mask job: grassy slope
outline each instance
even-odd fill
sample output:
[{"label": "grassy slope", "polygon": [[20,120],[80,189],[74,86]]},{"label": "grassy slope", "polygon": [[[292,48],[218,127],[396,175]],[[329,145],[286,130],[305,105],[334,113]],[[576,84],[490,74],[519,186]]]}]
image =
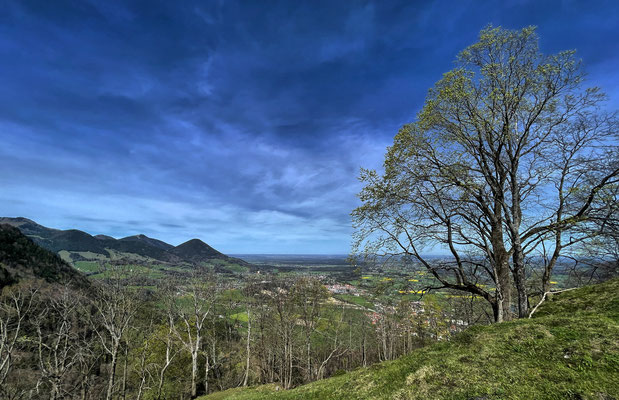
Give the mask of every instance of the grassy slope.
[{"label": "grassy slope", "polygon": [[458,335],[450,343],[441,343],[421,349],[397,360],[354,371],[344,375],[316,382],[287,391],[274,391],[274,384],[251,389],[234,389],[202,397],[201,400],[228,399],[506,399],[619,399],[619,279],[605,283],[553,295],[536,313],[533,319],[516,321],[488,326],[473,327]]}]

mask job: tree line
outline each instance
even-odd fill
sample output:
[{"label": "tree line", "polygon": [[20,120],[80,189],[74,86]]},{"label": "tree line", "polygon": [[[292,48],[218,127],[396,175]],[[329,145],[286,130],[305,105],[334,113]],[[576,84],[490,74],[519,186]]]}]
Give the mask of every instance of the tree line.
[{"label": "tree line", "polygon": [[257,276],[249,277],[241,288],[232,288],[209,271],[197,269],[185,280],[162,282],[158,288],[135,285],[142,279],[127,267],[114,265],[105,272],[105,278],[86,289],[31,281],[4,288],[0,300],[0,399],[191,399],[203,394],[239,386],[273,384],[285,389],[338,374],[344,371],[399,357],[426,343],[447,338],[450,332],[450,320],[462,315],[462,309],[443,305],[429,297],[424,301],[394,301],[368,309],[334,300],[321,281],[308,276],[289,278]]}]

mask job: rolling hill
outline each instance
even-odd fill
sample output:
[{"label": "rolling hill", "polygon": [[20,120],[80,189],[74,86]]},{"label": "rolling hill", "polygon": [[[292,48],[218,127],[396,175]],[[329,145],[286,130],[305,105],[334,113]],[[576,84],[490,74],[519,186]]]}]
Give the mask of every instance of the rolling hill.
[{"label": "rolling hill", "polygon": [[278,390],[274,384],[248,388],[238,388],[203,396],[199,400],[312,399],[459,399],[465,400],[516,399],[584,399],[607,400],[619,398],[619,279],[553,295],[539,309],[532,319],[525,319],[486,326],[474,326],[455,336],[452,340],[423,348],[399,359],[360,369],[331,378],[315,382],[286,391]]},{"label": "rolling hill", "polygon": [[64,258],[70,262],[86,260],[119,259],[144,262],[148,261],[175,264],[199,264],[215,260],[245,266],[251,265],[240,259],[230,257],[220,252],[198,239],[192,239],[176,247],[160,240],[143,235],[137,235],[118,239],[105,235],[99,235],[93,236],[85,232],[73,229],[67,230],[52,229],[38,224],[32,220],[21,217],[15,218],[1,217],[0,223],[15,227],[39,245],[55,253],[62,253]]}]

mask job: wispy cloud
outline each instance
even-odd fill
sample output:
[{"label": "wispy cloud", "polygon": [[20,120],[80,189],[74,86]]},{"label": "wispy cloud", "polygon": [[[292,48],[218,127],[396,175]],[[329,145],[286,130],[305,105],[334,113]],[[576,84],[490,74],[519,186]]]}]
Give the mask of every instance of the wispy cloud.
[{"label": "wispy cloud", "polygon": [[618,6],[611,2],[517,2],[491,5],[474,2],[270,2],[224,2],[140,3],[89,1],[78,4],[70,2],[2,2],[0,17],[0,215],[26,216],[53,227],[79,229],[116,236],[144,233],[176,244],[197,236],[223,251],[235,253],[267,252],[344,253],[349,249],[351,228],[348,214],[357,204],[359,166],[381,168],[383,153],[400,125],[413,119],[431,85],[450,67],[457,51],[474,41],[480,28],[489,23],[515,28],[531,24],[539,25],[543,49],[550,51],[578,47],[594,84],[598,79],[616,102],[618,90],[614,78],[619,50],[617,42],[608,39],[617,35]]}]

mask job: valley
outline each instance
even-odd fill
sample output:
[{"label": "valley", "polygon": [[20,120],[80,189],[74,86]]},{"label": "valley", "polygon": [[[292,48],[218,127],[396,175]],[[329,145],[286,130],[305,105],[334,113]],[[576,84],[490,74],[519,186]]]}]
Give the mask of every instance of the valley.
[{"label": "valley", "polygon": [[257,399],[374,400],[619,400],[619,118],[616,77],[619,1],[367,1],[81,1],[8,0],[0,10],[0,400],[252,400]]},{"label": "valley", "polygon": [[[48,346],[48,340],[83,339],[63,349],[65,356],[94,352],[99,355],[88,362],[106,372],[100,373],[66,369],[72,380],[86,379],[89,392],[109,390],[133,395],[138,391],[166,398],[182,392],[192,396],[223,391],[212,398],[270,398],[273,390],[289,389],[333,376],[336,383],[348,378],[347,372],[406,356],[430,345],[450,342],[469,327],[492,324],[492,310],[482,297],[440,287],[440,281],[421,265],[394,258],[352,259],[344,255],[224,255],[197,238],[176,246],[142,235],[119,239],[91,235],[77,230],[62,231],[47,228],[25,218],[2,218],[0,248],[2,275],[4,324],[14,326],[17,318],[26,318],[18,333],[26,334],[41,328],[29,309],[83,320],[68,331],[48,326],[49,332],[39,338],[40,345]],[[41,377],[29,369],[27,359],[38,357],[31,344],[20,346],[21,361],[13,363],[6,385],[15,393],[23,393]],[[576,285],[587,271],[561,264],[551,281],[556,291]],[[323,398],[331,386],[328,380],[313,388],[321,388],[313,398]],[[255,390],[228,390],[246,382],[250,385],[264,384]],[[122,332],[123,342],[113,351],[115,332]],[[435,264],[450,262],[445,256],[428,256]],[[306,392],[304,385],[285,396]],[[56,390],[68,390],[66,379],[60,385]],[[480,287],[491,292],[495,289],[479,282]],[[23,243],[23,250],[15,251],[15,243]],[[337,398],[347,398],[336,388]]]}]

